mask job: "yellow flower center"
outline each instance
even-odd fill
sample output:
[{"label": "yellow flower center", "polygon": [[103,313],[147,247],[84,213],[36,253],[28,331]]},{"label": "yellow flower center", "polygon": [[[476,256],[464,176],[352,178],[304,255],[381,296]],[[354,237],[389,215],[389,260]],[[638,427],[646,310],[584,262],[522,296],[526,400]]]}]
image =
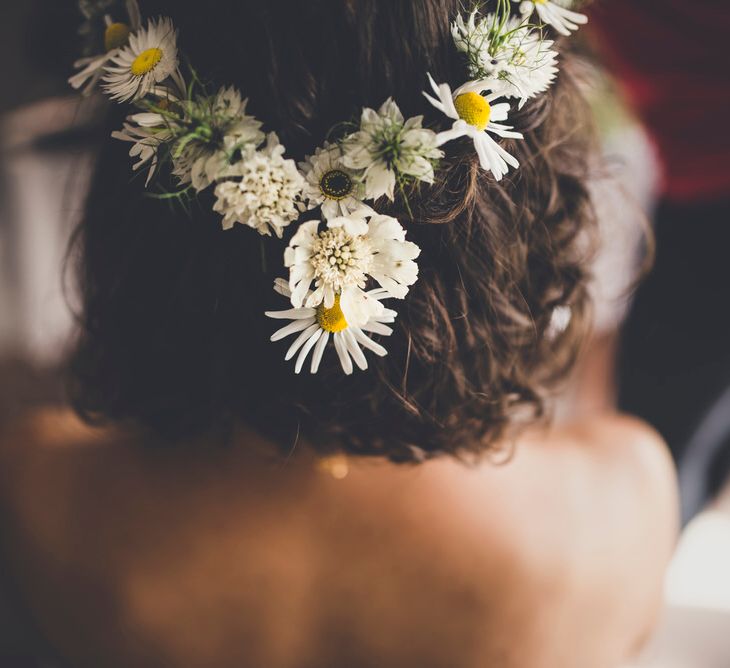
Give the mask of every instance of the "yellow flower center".
[{"label": "yellow flower center", "polygon": [[130,68],[131,73],[135,76],[142,76],[147,74],[153,70],[159,63],[163,57],[163,53],[161,49],[154,47],[144,51],[137,56]]},{"label": "yellow flower center", "polygon": [[483,96],[473,92],[468,92],[459,95],[455,98],[454,103],[457,112],[460,118],[480,130],[485,130],[489,122],[491,111],[491,107],[489,103]]},{"label": "yellow flower center", "polygon": [[105,48],[107,52],[120,47],[127,43],[130,33],[130,29],[128,25],[124,23],[116,22],[108,25],[105,30],[104,41]]},{"label": "yellow flower center", "polygon": [[348,328],[348,324],[340,307],[340,295],[336,295],[334,305],[330,308],[325,308],[324,303],[317,307],[316,318],[321,328],[330,333],[336,333],[344,330]]}]

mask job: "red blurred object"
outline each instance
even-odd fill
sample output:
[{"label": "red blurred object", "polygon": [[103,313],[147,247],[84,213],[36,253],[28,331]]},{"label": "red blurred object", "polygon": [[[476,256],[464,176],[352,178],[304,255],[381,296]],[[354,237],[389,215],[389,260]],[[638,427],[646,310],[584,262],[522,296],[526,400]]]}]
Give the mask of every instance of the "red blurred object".
[{"label": "red blurred object", "polygon": [[722,0],[607,0],[592,5],[592,25],[609,63],[639,116],[644,122],[656,145],[664,173],[664,195],[672,200],[693,201],[730,196],[730,1]]}]

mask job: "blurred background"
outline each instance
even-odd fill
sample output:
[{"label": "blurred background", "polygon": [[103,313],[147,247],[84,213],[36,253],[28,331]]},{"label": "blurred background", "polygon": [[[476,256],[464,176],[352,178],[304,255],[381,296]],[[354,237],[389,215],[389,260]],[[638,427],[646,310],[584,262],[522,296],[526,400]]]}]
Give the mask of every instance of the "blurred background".
[{"label": "blurred background", "polygon": [[[679,468],[685,529],[667,581],[665,610],[659,627],[636,668],[728,668],[730,661],[730,492],[727,482],[730,445],[730,264],[725,259],[730,228],[730,142],[727,121],[730,116],[730,59],[723,46],[730,24],[728,1],[597,0],[590,6],[591,27],[584,37],[588,61],[583,74],[602,134],[604,164],[593,185],[601,226],[601,246],[594,265],[595,330],[571,384],[556,402],[556,413],[561,419],[620,407],[650,420],[669,441]],[[76,0],[28,0],[22,3],[2,3],[0,10],[0,61],[3,65],[3,91],[0,101],[0,421],[34,405],[63,401],[62,363],[73,336],[75,302],[70,241],[80,215],[100,136],[98,119],[103,112],[103,101],[76,97],[65,82],[79,53],[79,14]],[[655,227],[657,263],[635,296],[633,289],[653,245],[646,233]]]},{"label": "blurred background", "polygon": [[65,0],[55,2],[33,1],[21,3],[4,3],[0,11],[0,57],[3,63],[3,93],[0,97],[0,415],[25,404],[60,398],[59,376],[55,371],[63,356],[72,323],[70,304],[64,296],[62,271],[68,242],[74,228],[93,159],[95,141],[93,103],[82,106],[70,95],[66,79],[79,48],[77,33],[80,21],[77,3]]}]

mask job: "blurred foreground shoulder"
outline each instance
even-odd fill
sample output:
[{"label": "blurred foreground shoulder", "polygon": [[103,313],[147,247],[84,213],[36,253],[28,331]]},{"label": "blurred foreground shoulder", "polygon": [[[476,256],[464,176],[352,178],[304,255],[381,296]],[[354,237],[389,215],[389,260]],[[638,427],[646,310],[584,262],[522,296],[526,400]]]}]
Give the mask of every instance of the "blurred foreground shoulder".
[{"label": "blurred foreground shoulder", "polygon": [[633,416],[618,414],[601,418],[576,426],[576,433],[594,448],[594,455],[601,467],[608,467],[607,472],[619,473],[628,485],[632,484],[634,492],[640,494],[644,500],[656,502],[656,507],[662,508],[670,525],[676,525],[678,509],[678,492],[675,466],[667,444],[658,432],[647,423]]},{"label": "blurred foreground shoulder", "polygon": [[0,486],[6,496],[23,490],[25,483],[31,482],[34,475],[50,468],[57,470],[65,465],[69,455],[83,448],[103,442],[106,438],[104,430],[92,427],[86,424],[70,409],[58,407],[46,407],[28,411],[4,422],[0,429]]},{"label": "blurred foreground shoulder", "polygon": [[596,513],[604,520],[607,532],[612,529],[623,534],[638,547],[643,541],[650,544],[644,547],[657,559],[656,567],[665,566],[673,552],[678,532],[679,504],[676,471],[669,449],[660,434],[645,422],[631,416],[615,414],[576,425],[570,430],[587,459],[591,474],[587,476],[601,493],[595,496]]},{"label": "blurred foreground shoulder", "polygon": [[576,427],[576,432],[590,458],[596,490],[592,504],[592,524],[597,530],[593,539],[582,546],[591,557],[580,570],[583,581],[592,581],[596,600],[603,600],[607,608],[615,610],[614,623],[619,634],[625,633],[633,650],[640,647],[652,631],[663,603],[664,575],[675,548],[679,525],[679,507],[676,471],[666,443],[652,427],[636,418],[616,414]]},{"label": "blurred foreground shoulder", "polygon": [[26,411],[6,421],[0,428],[0,457],[14,457],[34,447],[49,447],[79,445],[98,439],[102,431],[83,422],[72,410],[62,407],[49,406]]}]

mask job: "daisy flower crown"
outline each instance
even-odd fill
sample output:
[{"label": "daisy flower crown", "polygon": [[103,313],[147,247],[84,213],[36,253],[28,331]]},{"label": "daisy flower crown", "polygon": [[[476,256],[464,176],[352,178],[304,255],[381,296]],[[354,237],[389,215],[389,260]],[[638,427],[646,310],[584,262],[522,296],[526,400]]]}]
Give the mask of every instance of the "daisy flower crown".
[{"label": "daisy flower crown", "polygon": [[96,50],[78,61],[70,85],[87,93],[98,87],[114,101],[134,107],[122,127],[111,136],[129,144],[134,170],[146,170],[146,185],[164,168],[180,186],[170,197],[212,191],[223,229],[245,224],[262,235],[282,237],[284,230],[310,212],[313,217],[299,224],[282,258],[289,277],[275,280],[274,291],[289,301],[288,308],[265,312],[266,317],[287,322],[270,337],[272,341],[295,337],[285,354],[286,361],[295,358],[294,371],[299,374],[309,359],[309,371],[316,374],[331,340],[344,374],[369,366],[364,350],[381,357],[388,352],[374,337],[390,336],[397,313],[383,304],[387,300],[403,300],[418,277],[419,247],[406,239],[406,230],[396,218],[378,213],[375,207],[383,197],[394,201],[396,187],[407,203],[405,187],[423,182],[433,184],[448,143],[461,138],[472,140],[481,168],[499,180],[520,163],[499,143],[502,138],[521,140],[522,134],[510,125],[510,111],[550,88],[558,71],[551,30],[566,36],[588,20],[570,8],[572,0],[496,0],[493,12],[483,13],[479,4],[469,14],[457,16],[451,26],[454,48],[465,55],[469,81],[439,83],[424,72],[424,99],[445,115],[442,128],[424,127],[423,116],[405,118],[391,97],[377,109],[364,108],[354,129],[323,145],[299,164],[288,157],[275,132],[264,133],[262,122],[246,113],[247,101],[238,89],[224,86],[211,95],[192,70],[184,77],[179,61],[178,34],[171,19],[163,16],[143,22],[137,0],[80,0],[87,35],[97,28]]}]

